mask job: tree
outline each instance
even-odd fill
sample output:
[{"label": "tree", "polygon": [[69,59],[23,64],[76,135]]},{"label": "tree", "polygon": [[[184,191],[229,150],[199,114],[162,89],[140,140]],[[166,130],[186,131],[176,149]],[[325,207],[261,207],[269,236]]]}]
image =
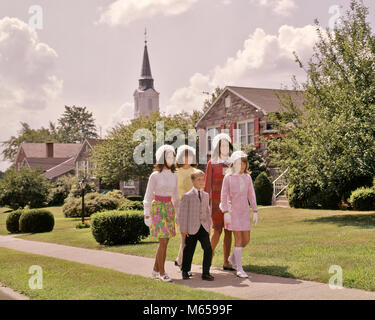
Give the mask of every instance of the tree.
[{"label": "tree", "polygon": [[375,37],[367,20],[368,10],[361,1],[352,0],[348,10],[340,25],[336,25],[334,30],[323,30],[316,20],[316,28],[319,39],[314,49],[314,54],[305,67],[296,54],[296,62],[307,72],[307,81],[300,85],[295,82],[295,87],[303,87],[305,97],[303,110],[298,112],[291,101],[283,100],[283,110],[288,112],[274,116],[272,120],[280,132],[288,134],[281,139],[272,139],[269,144],[270,156],[274,164],[284,169],[289,168],[289,194],[298,206],[336,208],[339,202],[348,198],[351,191],[361,186],[370,185],[375,172]]},{"label": "tree", "polygon": [[251,171],[251,176],[253,180],[254,181],[260,173],[265,172],[267,171],[265,159],[259,154],[256,151],[256,150],[253,145],[246,145],[244,151],[248,156],[249,168],[250,173]]},{"label": "tree", "polygon": [[28,205],[31,208],[38,208],[46,205],[46,203],[50,185],[48,179],[47,179],[41,175],[42,171],[38,169],[34,170],[25,167],[21,167],[20,172],[13,168],[7,170],[4,176],[0,181],[0,206],[8,206],[13,209],[23,208]]},{"label": "tree", "polygon": [[[13,162],[15,161],[15,157],[20,146],[22,142],[36,143],[45,142],[59,142],[57,136],[48,129],[43,127],[39,129],[31,129],[29,125],[25,122],[21,122],[21,128],[18,132],[18,136],[12,136],[6,141],[1,144],[4,148],[2,152],[3,160],[5,161],[7,160]],[[50,121],[50,128],[54,126]]]},{"label": "tree", "polygon": [[97,129],[96,131],[95,121],[91,112],[87,112],[86,107],[65,106],[65,110],[62,116],[58,119],[57,134],[61,142],[68,143],[82,143],[87,138],[98,138]]},{"label": "tree", "polygon": [[[108,137],[104,142],[95,146],[93,150],[93,161],[97,167],[94,171],[94,174],[107,184],[117,183],[120,181],[127,181],[133,179],[147,178],[153,170],[153,165],[149,164],[142,164],[138,165],[133,158],[133,153],[135,149],[141,142],[134,139],[134,133],[139,129],[144,129],[148,130],[152,133],[153,141],[153,163],[155,163],[156,141],[156,122],[160,121],[164,121],[164,134],[171,129],[180,129],[184,134],[186,138],[188,137],[188,129],[194,129],[194,125],[188,113],[182,113],[171,116],[160,114],[156,112],[145,117],[132,120],[130,124],[119,124],[109,132]],[[176,137],[174,140],[165,143],[171,144],[176,141]],[[184,142],[188,144],[187,138]]]},{"label": "tree", "polygon": [[0,171],[0,179],[2,179],[4,175],[4,172]]}]

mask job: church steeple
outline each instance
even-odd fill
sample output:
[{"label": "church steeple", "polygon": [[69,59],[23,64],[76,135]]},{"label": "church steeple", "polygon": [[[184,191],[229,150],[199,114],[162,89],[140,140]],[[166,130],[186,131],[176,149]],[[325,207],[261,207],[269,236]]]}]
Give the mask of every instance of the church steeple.
[{"label": "church steeple", "polygon": [[142,67],[141,72],[141,76],[139,80],[139,85],[138,89],[134,93],[134,118],[138,118],[149,114],[155,112],[159,112],[159,93],[155,90],[154,85],[154,80],[152,76],[149,57],[148,53],[147,42],[147,31],[145,31],[145,43],[144,50]]},{"label": "church steeple", "polygon": [[147,42],[147,31],[145,31],[145,44],[143,58],[143,62],[141,72],[141,77],[139,80],[139,90],[145,91],[146,90],[150,88],[154,89],[154,80],[152,76],[149,57],[148,53]]}]

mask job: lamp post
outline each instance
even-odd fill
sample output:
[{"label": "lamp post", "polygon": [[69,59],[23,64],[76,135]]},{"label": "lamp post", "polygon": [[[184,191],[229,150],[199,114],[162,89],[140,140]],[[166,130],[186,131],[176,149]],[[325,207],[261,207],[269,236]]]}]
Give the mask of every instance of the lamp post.
[{"label": "lamp post", "polygon": [[86,183],[85,179],[82,179],[79,183],[81,189],[82,205],[82,224],[84,224],[84,198]]}]

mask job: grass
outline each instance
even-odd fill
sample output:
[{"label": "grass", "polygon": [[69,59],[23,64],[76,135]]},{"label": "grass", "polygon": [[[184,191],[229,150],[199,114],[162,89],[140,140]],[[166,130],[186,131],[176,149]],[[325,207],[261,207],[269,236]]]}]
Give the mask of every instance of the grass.
[{"label": "grass", "polygon": [[[129,275],[108,269],[32,254],[0,248],[0,281],[11,288],[36,300],[117,300],[216,300],[231,299],[233,298],[207,291],[190,288],[186,286],[157,281],[139,276]],[[30,265],[37,265],[43,268],[43,288],[31,290],[29,286],[29,280],[32,275],[28,273]]]},{"label": "grass", "polygon": [[[328,283],[330,276],[329,271],[330,265],[340,265],[343,270],[343,286],[375,291],[375,212],[363,212],[297,209],[283,208],[261,208],[259,212],[259,222],[251,234],[251,242],[243,252],[243,263],[245,271]],[[56,218],[56,223],[54,231],[49,233],[19,235],[23,239],[49,242],[94,249],[111,251],[154,258],[158,243],[151,236],[140,244],[109,247],[98,245],[92,235],[90,229],[75,230],[76,220],[64,218],[60,207],[51,208]],[[180,237],[176,237],[170,240],[167,253],[167,259],[173,261],[178,253]],[[221,242],[217,247],[213,264],[221,267],[223,252]],[[202,250],[198,244],[193,263],[202,264]],[[3,226],[4,214],[0,214],[0,233],[4,234]]]}]

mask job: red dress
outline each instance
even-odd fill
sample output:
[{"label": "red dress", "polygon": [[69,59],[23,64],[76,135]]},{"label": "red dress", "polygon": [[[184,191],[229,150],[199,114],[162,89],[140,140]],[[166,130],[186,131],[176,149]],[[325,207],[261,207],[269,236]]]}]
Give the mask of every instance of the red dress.
[{"label": "red dress", "polygon": [[223,163],[212,163],[210,159],[206,167],[205,183],[205,191],[208,192],[211,200],[211,207],[212,229],[222,229],[224,226],[224,216],[222,212],[219,207],[221,200],[221,195],[222,183],[224,178],[225,172],[229,166]]}]

